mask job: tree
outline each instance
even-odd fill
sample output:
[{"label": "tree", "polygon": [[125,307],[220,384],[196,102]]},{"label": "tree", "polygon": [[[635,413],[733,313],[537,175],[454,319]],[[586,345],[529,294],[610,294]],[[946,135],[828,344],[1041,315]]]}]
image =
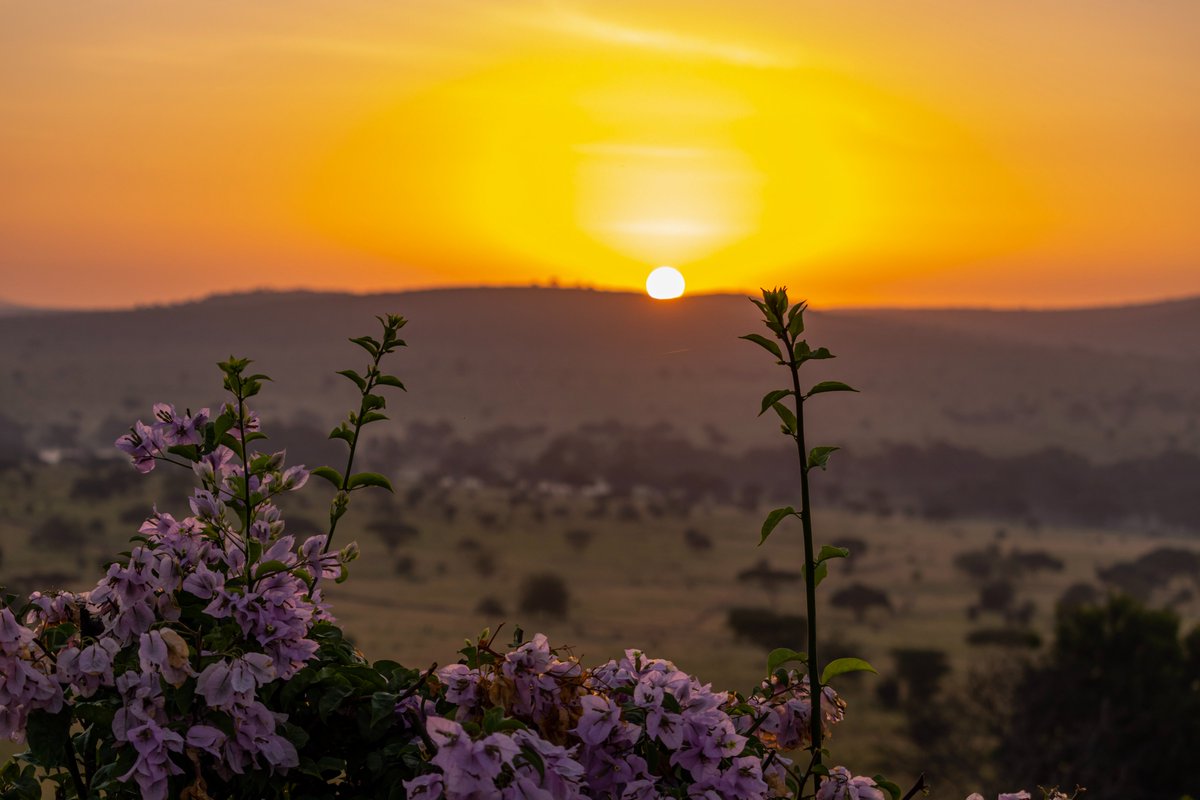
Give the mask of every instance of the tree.
[{"label": "tree", "polygon": [[1089,800],[1141,797],[1179,798],[1200,786],[1200,681],[1200,628],[1181,642],[1179,619],[1173,612],[1147,609],[1128,597],[1113,597],[1104,606],[1064,609],[1057,622],[1056,641],[1048,658],[1027,668],[1012,697],[1013,713],[997,753],[1011,784],[1085,785]]}]

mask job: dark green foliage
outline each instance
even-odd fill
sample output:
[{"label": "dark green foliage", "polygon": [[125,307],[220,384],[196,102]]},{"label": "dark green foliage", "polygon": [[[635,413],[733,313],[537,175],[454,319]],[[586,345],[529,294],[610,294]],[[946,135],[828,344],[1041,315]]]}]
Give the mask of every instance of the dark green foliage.
[{"label": "dark green foliage", "polygon": [[527,577],[522,583],[519,591],[518,608],[521,615],[543,615],[560,618],[564,618],[568,615],[569,592],[563,578],[553,573],[540,573]]},{"label": "dark green foliage", "polygon": [[807,639],[808,626],[805,618],[799,615],[779,614],[769,609],[759,608],[736,607],[729,610],[727,617],[727,623],[737,639],[752,643],[768,650],[783,647],[801,647]]},{"label": "dark green foliage", "polygon": [[974,646],[997,646],[1013,648],[1021,648],[1038,649],[1042,643],[1042,638],[1036,631],[1019,628],[1003,627],[1005,628],[983,628],[971,631],[966,636],[967,644]]},{"label": "dark green foliage", "polygon": [[1181,642],[1178,618],[1171,612],[1146,609],[1128,597],[1117,597],[1100,607],[1080,607],[1059,617],[1053,649],[1045,660],[1026,669],[1012,697],[1012,714],[997,755],[1010,785],[1054,784],[1087,786],[1089,800],[1115,800],[1119,798],[1177,798],[1200,788],[1200,652],[1200,632],[1193,631]]},{"label": "dark green foliage", "polygon": [[1164,547],[1153,550],[1130,562],[1120,562],[1108,568],[1097,570],[1098,578],[1119,590],[1144,602],[1148,601],[1156,590],[1175,577],[1200,577],[1200,553],[1180,548]]},{"label": "dark green foliage", "polygon": [[862,621],[866,613],[872,608],[882,608],[890,611],[892,607],[889,597],[884,591],[857,582],[835,592],[831,598],[831,604],[838,608],[850,609],[854,614],[856,621]]}]

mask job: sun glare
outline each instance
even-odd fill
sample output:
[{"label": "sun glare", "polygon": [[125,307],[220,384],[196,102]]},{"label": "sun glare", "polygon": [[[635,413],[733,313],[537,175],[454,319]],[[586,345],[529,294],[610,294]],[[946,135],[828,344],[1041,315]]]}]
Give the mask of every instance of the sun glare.
[{"label": "sun glare", "polygon": [[672,299],[680,297],[684,293],[685,283],[683,275],[676,269],[669,266],[662,266],[653,270],[646,279],[646,289],[649,296],[655,299]]}]

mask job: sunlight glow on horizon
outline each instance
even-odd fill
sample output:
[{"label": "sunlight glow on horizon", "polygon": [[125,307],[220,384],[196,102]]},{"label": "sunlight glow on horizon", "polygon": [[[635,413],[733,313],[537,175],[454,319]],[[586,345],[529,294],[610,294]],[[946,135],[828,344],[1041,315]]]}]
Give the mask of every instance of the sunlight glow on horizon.
[{"label": "sunlight glow on horizon", "polygon": [[688,274],[689,293],[754,292],[759,285],[799,284],[818,305],[1079,305],[1200,293],[1200,158],[1200,71],[1189,31],[1200,31],[1200,5],[1169,0],[1156,7],[1019,0],[992,15],[946,0],[903,11],[881,0],[859,15],[806,0],[697,8],[681,1],[456,0],[453,13],[432,0],[390,5],[348,2],[335,20],[303,2],[289,11],[222,0],[151,7],[119,0],[102,10],[81,3],[65,16],[38,6],[12,5],[0,36],[0,248],[0,299],[37,305],[113,306],[267,286],[363,291],[454,285],[525,285],[548,282],[641,292],[647,264],[673,263]]}]

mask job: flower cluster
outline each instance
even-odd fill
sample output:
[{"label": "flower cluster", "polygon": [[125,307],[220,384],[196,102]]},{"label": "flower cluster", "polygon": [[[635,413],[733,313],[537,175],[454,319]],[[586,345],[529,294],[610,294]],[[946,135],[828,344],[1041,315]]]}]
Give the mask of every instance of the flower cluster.
[{"label": "flower cluster", "polygon": [[259,769],[282,772],[298,764],[296,747],[279,730],[287,716],[273,712],[255,695],[262,686],[294,676],[316,654],[319,645],[310,635],[315,623],[333,620],[320,595],[323,581],[340,578],[347,553],[326,553],[326,536],[311,536],[299,543],[287,533],[273,497],[303,487],[309,474],[302,466],[284,467],[284,452],[261,454],[247,449],[257,433],[258,419],[241,404],[227,406],[215,421],[207,410],[180,415],[171,405],[156,404],[152,423],[139,422],[116,442],[142,474],[164,460],[190,465],[201,483],[189,500],[191,515],[180,519],[157,510],[144,522],[126,561],[113,563],[94,589],[85,593],[34,594],[19,617],[8,607],[0,609],[0,735],[22,738],[31,712],[57,713],[65,704],[106,703],[115,708],[111,721],[115,757],[123,767],[117,782],[135,784],[144,798],[166,798],[171,777],[184,774],[189,759],[209,758],[206,767],[223,777]]},{"label": "flower cluster", "polygon": [[[405,783],[411,797],[459,799],[486,797],[563,799],[581,797],[645,800],[673,797],[750,800],[791,796],[792,762],[771,746],[809,714],[805,684],[791,672],[791,682],[783,691],[769,683],[749,702],[733,693],[717,692],[669,662],[629,649],[622,658],[588,670],[555,652],[543,634],[503,654],[492,652],[483,645],[463,651],[469,658],[438,671],[438,690],[430,701],[401,703],[397,713],[416,716],[434,747],[425,774]],[[841,798],[883,799],[871,778],[854,778],[838,767],[822,787],[821,800]],[[845,703],[826,687],[828,726],[840,722]],[[786,745],[794,748],[801,740],[799,734]],[[857,795],[842,790],[845,782]]]}]

